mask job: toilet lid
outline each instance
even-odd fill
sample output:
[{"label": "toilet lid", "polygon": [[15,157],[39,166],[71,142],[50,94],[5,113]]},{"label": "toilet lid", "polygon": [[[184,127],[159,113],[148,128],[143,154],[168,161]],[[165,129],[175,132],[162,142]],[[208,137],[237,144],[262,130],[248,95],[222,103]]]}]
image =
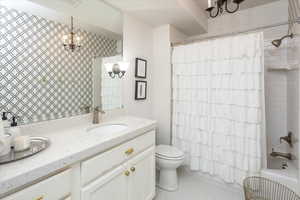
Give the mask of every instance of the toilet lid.
[{"label": "toilet lid", "polygon": [[184,157],[184,153],[182,151],[175,147],[167,145],[158,145],[156,148],[156,155],[161,157],[170,158],[180,158]]}]

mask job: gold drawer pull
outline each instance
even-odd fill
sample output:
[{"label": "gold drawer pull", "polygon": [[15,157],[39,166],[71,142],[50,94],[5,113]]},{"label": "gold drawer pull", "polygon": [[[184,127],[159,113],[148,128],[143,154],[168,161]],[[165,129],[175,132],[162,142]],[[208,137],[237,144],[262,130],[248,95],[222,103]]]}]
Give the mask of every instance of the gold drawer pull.
[{"label": "gold drawer pull", "polygon": [[135,149],[131,148],[126,151],[125,152],[126,155],[129,155],[133,153],[135,151],[133,150]]},{"label": "gold drawer pull", "polygon": [[35,199],[36,200],[43,200],[44,198],[44,196],[41,196]]},{"label": "gold drawer pull", "polygon": [[134,167],[132,167],[130,168],[131,172],[135,172],[136,168]]},{"label": "gold drawer pull", "polygon": [[130,171],[127,170],[123,173],[127,176],[129,176],[130,175]]}]

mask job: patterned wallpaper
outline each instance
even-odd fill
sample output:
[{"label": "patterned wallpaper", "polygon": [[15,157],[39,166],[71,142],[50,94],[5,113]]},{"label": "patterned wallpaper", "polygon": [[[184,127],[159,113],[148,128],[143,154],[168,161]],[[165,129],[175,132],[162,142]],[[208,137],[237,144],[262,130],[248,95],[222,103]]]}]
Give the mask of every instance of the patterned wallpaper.
[{"label": "patterned wallpaper", "polygon": [[75,31],[83,38],[81,50],[73,53],[65,50],[62,45],[62,36],[69,32],[69,26],[26,13],[0,6],[0,101],[1,111],[11,111],[17,115],[22,117],[24,123],[61,118],[80,114],[84,112],[84,107],[92,105],[92,68],[93,58],[100,56],[106,57],[116,54],[117,41],[109,38],[82,30]]}]

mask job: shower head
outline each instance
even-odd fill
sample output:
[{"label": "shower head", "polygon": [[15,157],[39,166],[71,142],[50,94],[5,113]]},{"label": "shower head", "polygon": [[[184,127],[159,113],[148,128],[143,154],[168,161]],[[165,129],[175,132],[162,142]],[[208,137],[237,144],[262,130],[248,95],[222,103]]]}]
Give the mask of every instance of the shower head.
[{"label": "shower head", "polygon": [[279,39],[273,40],[272,43],[276,48],[277,46],[277,48],[281,46],[282,41],[286,38],[291,38],[291,39],[295,36],[292,34],[288,34],[290,35],[285,35],[285,36]]}]

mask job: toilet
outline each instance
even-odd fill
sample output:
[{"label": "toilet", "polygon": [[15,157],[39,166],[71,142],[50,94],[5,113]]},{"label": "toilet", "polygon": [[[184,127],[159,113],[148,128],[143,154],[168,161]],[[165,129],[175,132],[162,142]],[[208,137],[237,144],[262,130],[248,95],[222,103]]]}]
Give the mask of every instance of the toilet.
[{"label": "toilet", "polygon": [[184,160],[184,154],[182,151],[175,147],[167,145],[158,145],[156,148],[156,161],[157,167],[159,171],[158,187],[164,190],[170,191],[174,191],[177,190],[178,186],[177,168],[183,164]]}]

